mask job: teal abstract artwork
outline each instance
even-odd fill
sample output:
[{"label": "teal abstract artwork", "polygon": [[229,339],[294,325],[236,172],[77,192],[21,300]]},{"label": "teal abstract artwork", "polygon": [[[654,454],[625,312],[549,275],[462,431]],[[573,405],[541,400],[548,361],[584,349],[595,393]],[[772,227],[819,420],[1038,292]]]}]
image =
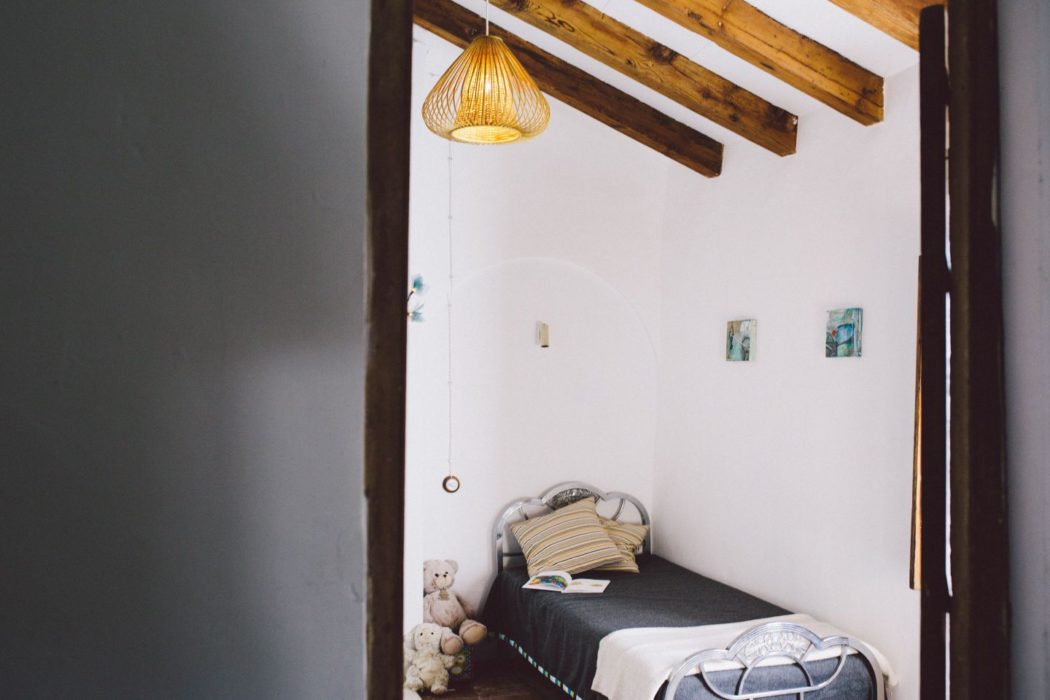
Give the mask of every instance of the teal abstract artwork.
[{"label": "teal abstract artwork", "polygon": [[757,320],[752,319],[728,321],[726,337],[726,361],[750,361],[754,358],[755,344],[755,339],[757,331]]},{"label": "teal abstract artwork", "polygon": [[862,357],[863,308],[854,308],[829,310],[826,328],[826,357]]}]

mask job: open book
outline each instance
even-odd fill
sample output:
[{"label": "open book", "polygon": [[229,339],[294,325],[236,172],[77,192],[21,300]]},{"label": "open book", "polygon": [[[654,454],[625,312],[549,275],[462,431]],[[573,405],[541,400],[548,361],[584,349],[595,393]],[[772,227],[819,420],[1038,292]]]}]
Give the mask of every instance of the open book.
[{"label": "open book", "polygon": [[538,590],[553,591],[563,593],[602,593],[609,584],[609,580],[573,578],[569,573],[562,571],[544,571],[531,578],[522,588]]}]

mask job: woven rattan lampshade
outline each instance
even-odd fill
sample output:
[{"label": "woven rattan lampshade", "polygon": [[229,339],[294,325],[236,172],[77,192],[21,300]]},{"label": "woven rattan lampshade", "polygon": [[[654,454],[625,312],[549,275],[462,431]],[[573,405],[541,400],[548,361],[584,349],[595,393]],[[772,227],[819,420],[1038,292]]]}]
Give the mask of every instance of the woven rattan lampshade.
[{"label": "woven rattan lampshade", "polygon": [[475,39],[446,71],[424,101],[422,112],[424,121],[430,130],[442,137],[468,143],[483,144],[508,143],[536,136],[546,128],[550,114],[549,105],[535,83],[501,38],[485,35]]}]

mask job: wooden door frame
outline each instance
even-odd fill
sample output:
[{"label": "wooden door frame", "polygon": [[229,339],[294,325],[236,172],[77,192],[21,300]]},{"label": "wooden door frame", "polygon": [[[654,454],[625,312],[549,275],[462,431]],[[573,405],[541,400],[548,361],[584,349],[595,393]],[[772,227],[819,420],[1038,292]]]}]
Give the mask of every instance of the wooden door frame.
[{"label": "wooden door frame", "polygon": [[948,65],[950,85],[949,172],[951,281],[951,372],[950,427],[951,549],[952,596],[949,609],[950,695],[955,700],[1010,698],[1009,619],[1009,561],[1006,493],[1001,239],[998,227],[999,97],[996,0],[951,0],[948,13]]},{"label": "wooden door frame", "polygon": [[[953,0],[947,13],[942,5],[923,8],[920,19],[920,108],[922,153],[921,350],[921,442],[922,526],[920,684],[922,700],[944,700],[947,674],[952,699],[1009,697],[1009,572],[1006,491],[1002,351],[1003,313],[996,175],[999,153],[996,0]],[[944,293],[951,298],[951,459],[946,470],[945,437]],[[950,211],[949,244],[952,264],[949,272],[945,258],[945,118],[950,121],[947,168]],[[946,485],[951,484],[951,529],[946,533]],[[947,535],[951,542],[951,595],[945,568]],[[946,631],[950,646],[945,654]]]},{"label": "wooden door frame", "polygon": [[402,697],[402,653],[405,445],[405,404],[407,339],[406,302],[408,267],[409,162],[410,140],[412,41],[412,0],[372,0],[369,54],[368,123],[367,133],[368,243],[367,363],[365,399],[365,493],[367,505],[367,697],[385,700]]},{"label": "wooden door frame", "polygon": [[[996,0],[953,0],[948,15],[948,65],[951,78],[949,188],[951,199],[952,389],[951,404],[952,572],[953,596],[950,605],[951,698],[1009,698],[1009,591],[1002,354],[1002,289],[996,188],[999,151],[997,8]],[[404,313],[407,276],[412,40],[412,0],[372,0],[368,108],[368,352],[366,390],[365,487],[368,537],[367,676],[368,698],[393,699],[401,695],[402,578],[404,519],[404,451],[407,330]]]},{"label": "wooden door frame", "polygon": [[948,405],[946,394],[946,327],[945,298],[949,291],[949,275],[946,257],[947,223],[945,200],[947,192],[946,135],[950,92],[946,60],[946,12],[943,4],[925,7],[920,13],[920,144],[921,236],[919,266],[919,398],[917,402],[920,460],[916,485],[919,498],[914,545],[919,545],[920,559],[915,577],[920,593],[920,692],[923,699],[944,700],[946,688],[946,617],[949,607],[946,564],[947,510],[946,494],[948,473],[946,444]]}]

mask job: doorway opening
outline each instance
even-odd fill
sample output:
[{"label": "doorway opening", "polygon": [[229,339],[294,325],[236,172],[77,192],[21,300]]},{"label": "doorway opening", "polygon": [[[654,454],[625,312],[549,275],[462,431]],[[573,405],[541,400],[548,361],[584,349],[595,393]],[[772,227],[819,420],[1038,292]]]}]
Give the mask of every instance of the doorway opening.
[{"label": "doorway opening", "polygon": [[[1008,688],[1005,499],[1002,446],[1001,289],[994,197],[999,122],[994,1],[954,5],[947,20],[949,92],[940,95],[951,120],[951,158],[948,162],[952,270],[941,278],[952,296],[951,343],[951,518],[950,683],[952,698],[1000,696]],[[389,573],[401,569],[405,556],[405,410],[409,335],[405,320],[405,286],[409,276],[409,147],[412,142],[412,3],[399,0],[374,4],[373,19],[369,170],[372,209],[370,321],[372,325],[367,400],[366,490],[369,506],[369,697],[395,697],[400,690],[405,591],[417,587],[409,568],[403,585]],[[515,252],[514,259],[476,276],[466,317],[482,327],[494,323],[515,329],[515,347],[462,344],[463,362],[478,369],[486,353],[499,360],[479,382],[495,382],[519,405],[560,396],[568,381],[608,410],[606,431],[617,452],[637,449],[617,423],[645,425],[646,415],[623,415],[614,400],[601,401],[610,384],[600,378],[588,385],[587,374],[596,365],[617,368],[611,375],[635,379],[633,396],[640,405],[670,386],[659,366],[642,372],[656,352],[668,353],[669,340],[698,341],[685,324],[677,334],[662,332],[655,342],[646,331],[647,303],[656,317],[690,314],[691,298],[649,296],[645,289],[635,289],[626,304],[607,274],[588,275],[579,264]],[[950,608],[946,590],[935,584],[922,592],[921,698],[945,697],[944,611]],[[657,281],[673,277],[664,271],[696,274],[687,263],[693,243],[684,236],[662,251],[628,250],[637,269],[655,265]],[[487,521],[502,504],[478,496],[489,475],[466,460],[457,475],[464,481],[455,512],[481,512]],[[572,348],[575,332],[591,339],[585,354],[599,363],[580,357],[560,368],[564,375],[538,373],[539,381],[513,379],[525,362],[540,367],[563,347]],[[578,314],[539,317],[514,291],[546,287],[554,299],[586,299]],[[507,182],[572,174],[572,167],[529,171],[530,164],[510,155],[518,168]],[[946,537],[926,528],[923,553],[934,563]],[[608,216],[606,227],[623,222],[612,196],[607,207],[590,207],[590,216]],[[538,202],[536,212],[516,228],[524,236],[548,224]],[[487,166],[454,146],[450,162],[467,169]],[[677,507],[664,488],[649,487],[648,496],[666,509]],[[757,360],[765,349],[757,344],[786,330],[772,323],[768,332],[753,337]],[[923,512],[936,519],[939,490],[929,488]],[[687,539],[667,532],[667,550],[682,556]],[[547,323],[550,335],[547,349],[534,341],[535,323]],[[568,208],[580,184],[570,179],[559,194]],[[495,449],[534,450],[534,435]],[[660,184],[682,199],[693,189],[664,179]],[[595,474],[616,474],[612,457],[600,458]],[[557,400],[538,413],[543,419],[560,420]],[[743,274],[731,277],[746,286],[747,251],[737,251]],[[631,160],[631,168],[661,170],[644,156]],[[542,455],[550,457],[573,446],[555,440]],[[511,469],[527,496],[528,469]],[[477,425],[485,426],[485,406],[472,408]],[[655,405],[652,432],[658,436],[661,407]],[[690,409],[685,399],[671,410],[681,416]],[[695,366],[683,361],[680,372],[686,380]],[[674,466],[672,485],[689,470]],[[463,214],[464,236],[469,236],[470,212]],[[470,439],[482,441],[493,431],[480,431]],[[470,204],[471,188],[463,187],[462,199]],[[470,376],[458,381],[470,392]],[[499,462],[489,462],[488,470],[499,471]],[[924,454],[925,467],[938,458]],[[553,301],[542,310],[559,311]],[[943,203],[944,176],[938,185]],[[594,484],[615,490],[618,484]]]}]

